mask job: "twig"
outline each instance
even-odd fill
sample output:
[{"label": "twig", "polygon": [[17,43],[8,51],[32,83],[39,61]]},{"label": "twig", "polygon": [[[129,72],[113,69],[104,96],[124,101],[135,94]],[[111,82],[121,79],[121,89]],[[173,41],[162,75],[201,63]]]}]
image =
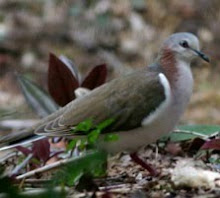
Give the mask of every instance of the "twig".
[{"label": "twig", "polygon": [[48,179],[25,179],[25,183],[32,184],[41,184],[44,183],[42,184],[50,182],[52,180]]},{"label": "twig", "polygon": [[41,188],[46,186],[44,185],[51,184],[49,183],[53,180],[49,179],[27,179],[23,178],[25,179],[21,180],[20,185],[22,182],[22,186],[19,186],[20,189],[29,187],[34,188]]},{"label": "twig", "polygon": [[3,156],[0,160],[0,164],[4,162],[13,157],[18,155],[17,152],[13,152],[15,151],[12,152],[5,155],[7,156]]},{"label": "twig", "polygon": [[205,139],[208,139],[209,137],[210,136],[206,135],[193,131],[191,131],[185,130],[176,129],[172,131],[174,132],[172,133],[183,133],[193,135],[198,136]]},{"label": "twig", "polygon": [[23,163],[18,164],[15,168],[11,173],[10,175],[14,175],[18,173],[20,169],[21,169],[25,166],[27,165],[27,164],[33,156],[32,152],[31,154],[30,154],[25,158],[26,159],[21,162]]},{"label": "twig", "polygon": [[[111,193],[116,194],[118,195],[116,196],[118,196],[122,195],[121,196],[126,193],[128,193],[132,191],[132,189],[142,189],[144,188],[139,185],[126,184],[122,184],[118,185],[114,185],[110,186],[99,187],[99,191],[96,192],[96,196],[99,197],[103,196],[107,192],[113,194]],[[86,192],[88,193],[83,193],[71,194],[70,197],[79,198],[84,198],[86,194],[88,197],[92,196],[93,193],[91,192]]]},{"label": "twig", "polygon": [[[28,190],[21,193],[21,195],[32,196],[36,195],[40,196],[39,195],[44,193],[49,191],[48,190],[48,189],[43,188],[39,188],[35,189],[37,188],[29,190]],[[68,187],[62,188],[64,187],[56,187],[53,189],[52,190],[58,193],[64,192],[68,192],[69,190],[69,188]]]},{"label": "twig", "polygon": [[[23,174],[16,177],[17,180],[19,180],[29,177],[33,176],[37,174],[45,172],[51,170],[55,169],[59,167],[67,164],[74,161],[79,159],[85,156],[81,156],[81,157],[64,159],[56,162],[52,164],[46,165],[37,169],[33,170]],[[88,153],[87,155],[89,155]],[[91,153],[92,155],[92,152]]]},{"label": "twig", "polygon": [[[132,189],[135,185],[125,183],[125,184],[112,185],[108,186],[100,187],[99,188],[100,191],[104,191],[108,190],[108,192],[112,192],[117,193],[115,192],[124,193],[131,191]],[[142,189],[142,187],[138,185],[134,188],[141,189]]]},{"label": "twig", "polygon": [[124,184],[124,176],[125,178],[127,174],[126,173],[122,173],[122,174],[114,176],[108,177],[98,178],[94,178],[94,181],[97,183],[112,182],[112,183],[115,182],[121,182],[121,180]]},{"label": "twig", "polygon": [[52,164],[46,165],[37,169],[33,170],[23,174],[16,177],[16,179],[20,180],[25,178],[33,176],[37,174],[42,173],[47,171],[52,170],[68,163],[73,161],[73,159],[63,159],[65,160],[61,160]]}]

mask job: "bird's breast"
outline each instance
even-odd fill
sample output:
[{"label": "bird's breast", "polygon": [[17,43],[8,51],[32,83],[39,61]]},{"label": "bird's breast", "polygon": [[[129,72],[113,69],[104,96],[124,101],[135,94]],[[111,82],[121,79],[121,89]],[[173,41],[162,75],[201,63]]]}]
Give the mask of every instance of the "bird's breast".
[{"label": "bird's breast", "polygon": [[192,73],[190,67],[190,65],[184,62],[179,61],[178,64],[178,71],[177,75],[178,75],[175,85],[173,88],[172,92],[173,98],[172,104],[176,109],[178,106],[178,114],[182,114],[189,102],[190,98],[192,94],[193,88],[193,78]]}]

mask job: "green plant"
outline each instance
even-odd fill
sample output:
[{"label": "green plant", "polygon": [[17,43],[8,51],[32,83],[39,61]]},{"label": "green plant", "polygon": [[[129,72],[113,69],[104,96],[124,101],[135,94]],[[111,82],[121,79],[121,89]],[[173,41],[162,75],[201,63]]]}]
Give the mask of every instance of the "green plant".
[{"label": "green plant", "polygon": [[[80,150],[82,150],[86,148],[96,148],[97,142],[103,130],[107,128],[109,126],[114,122],[114,119],[108,119],[96,125],[93,124],[93,120],[92,119],[88,119],[78,124],[72,131],[73,135],[75,134],[79,135],[80,133],[86,137],[82,138],[75,138],[69,142],[68,146],[67,147],[68,150],[71,150],[76,147],[78,141]],[[104,141],[114,141],[118,140],[118,135],[116,134],[106,134],[104,138]]]}]

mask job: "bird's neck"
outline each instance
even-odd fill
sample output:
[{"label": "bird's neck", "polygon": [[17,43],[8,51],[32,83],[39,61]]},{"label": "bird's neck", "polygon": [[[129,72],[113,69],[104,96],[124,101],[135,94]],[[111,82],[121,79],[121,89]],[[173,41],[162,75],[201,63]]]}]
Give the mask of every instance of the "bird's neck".
[{"label": "bird's neck", "polygon": [[172,93],[174,97],[176,102],[181,103],[183,107],[187,104],[192,93],[193,85],[193,79],[191,70],[190,66],[190,62],[187,62],[183,60],[176,58],[174,53],[168,49],[163,49],[161,53],[159,54],[158,59],[158,63],[160,67],[161,72],[163,72],[165,76],[166,76],[170,84]]},{"label": "bird's neck", "polygon": [[158,57],[158,62],[160,66],[162,71],[165,75],[170,83],[171,87],[174,87],[178,78],[178,72],[177,61],[175,57],[175,56],[172,51],[167,48],[163,48],[165,49],[162,49]]},{"label": "bird's neck", "polygon": [[190,62],[182,61],[176,58],[174,53],[168,48],[163,48],[160,53],[157,60],[161,70],[167,78],[170,83],[171,88],[175,88],[180,85],[179,84],[178,81],[185,77],[186,79],[184,80],[187,80],[188,76],[190,79],[192,76],[190,66]]}]

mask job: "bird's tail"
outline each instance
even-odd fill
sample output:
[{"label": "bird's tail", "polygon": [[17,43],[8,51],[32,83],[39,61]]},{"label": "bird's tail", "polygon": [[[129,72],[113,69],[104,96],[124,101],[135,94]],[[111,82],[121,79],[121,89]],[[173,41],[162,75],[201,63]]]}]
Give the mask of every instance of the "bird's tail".
[{"label": "bird's tail", "polygon": [[66,108],[62,108],[46,117],[33,126],[27,129],[10,133],[8,135],[0,136],[0,151],[3,150],[11,148],[13,148],[19,145],[28,143],[44,138],[44,136],[40,136],[35,134],[35,130],[41,126],[43,126],[52,121],[63,114],[63,113],[68,106],[67,104]]},{"label": "bird's tail", "polygon": [[22,130],[10,133],[6,135],[0,136],[0,151],[16,147],[17,146],[27,144],[29,143],[43,138],[45,136],[39,136],[34,134],[34,132],[35,126],[34,126],[27,129]]}]

